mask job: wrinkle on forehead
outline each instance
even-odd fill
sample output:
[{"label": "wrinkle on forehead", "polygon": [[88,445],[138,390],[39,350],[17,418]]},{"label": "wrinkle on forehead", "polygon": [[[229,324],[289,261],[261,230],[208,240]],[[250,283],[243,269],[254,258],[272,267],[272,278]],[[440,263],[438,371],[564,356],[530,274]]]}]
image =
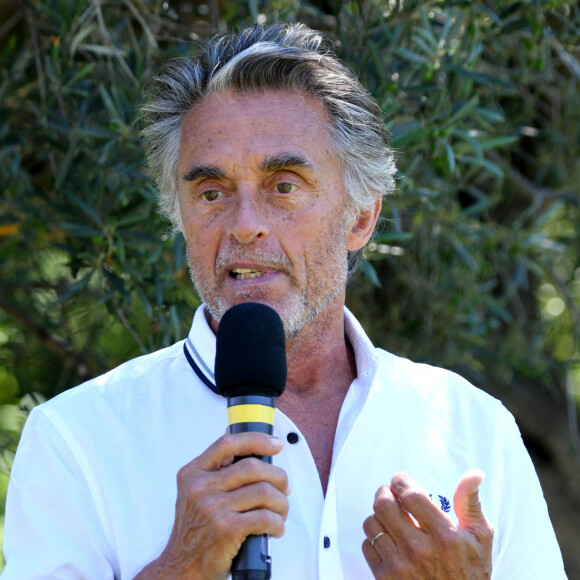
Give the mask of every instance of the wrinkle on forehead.
[{"label": "wrinkle on forehead", "polygon": [[[306,94],[290,89],[269,89],[248,93],[237,92],[233,90],[217,93],[210,93],[192,105],[184,116],[181,125],[181,133],[195,131],[195,125],[193,128],[190,123],[185,123],[185,120],[193,115],[201,108],[208,108],[204,113],[223,112],[234,104],[246,102],[250,104],[261,99],[276,96],[287,97],[285,105],[289,105],[291,100],[295,101],[294,108],[310,116],[313,114],[318,115],[325,128],[324,133],[326,137],[330,126],[330,118],[328,112],[319,99],[310,94]],[[254,124],[260,124],[260,119],[255,117]],[[310,125],[306,124],[305,129]]]},{"label": "wrinkle on forehead", "polygon": [[[255,166],[268,170],[282,169],[286,166],[301,165],[307,169],[319,164],[322,157],[327,162],[331,159],[342,180],[342,163],[332,147],[328,137],[329,119],[328,113],[320,101],[312,95],[299,94],[291,90],[269,90],[248,94],[243,94],[231,91],[207,95],[187,112],[182,123],[180,138],[180,151],[195,149],[201,156],[219,146],[220,141],[240,140],[240,149],[254,146],[260,136],[265,138],[266,145],[262,151],[256,150]],[[187,165],[213,166],[219,170],[225,168],[208,157],[206,164],[203,159],[181,159],[183,165],[178,169],[183,176],[196,169]],[[266,142],[270,137],[274,138],[288,136],[287,152],[282,144],[279,152],[270,153]],[[302,143],[316,143],[316,147],[303,148]],[[295,119],[291,122],[285,123],[288,113]],[[204,135],[200,130],[200,124],[204,126]],[[209,177],[220,177],[217,173]],[[288,159],[281,159],[286,155]]]}]

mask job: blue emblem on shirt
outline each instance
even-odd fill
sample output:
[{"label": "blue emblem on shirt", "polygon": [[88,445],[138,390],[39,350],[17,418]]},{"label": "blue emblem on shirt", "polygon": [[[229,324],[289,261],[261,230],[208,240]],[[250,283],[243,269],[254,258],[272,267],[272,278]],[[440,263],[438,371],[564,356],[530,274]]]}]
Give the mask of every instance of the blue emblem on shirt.
[{"label": "blue emblem on shirt", "polygon": [[445,496],[438,495],[441,506],[441,509],[446,513],[450,511],[451,507],[450,503]]},{"label": "blue emblem on shirt", "polygon": [[[442,511],[446,513],[450,512],[451,508],[451,505],[449,501],[445,496],[439,495],[438,496],[438,497]],[[433,494],[429,494],[429,498],[433,499]]]}]

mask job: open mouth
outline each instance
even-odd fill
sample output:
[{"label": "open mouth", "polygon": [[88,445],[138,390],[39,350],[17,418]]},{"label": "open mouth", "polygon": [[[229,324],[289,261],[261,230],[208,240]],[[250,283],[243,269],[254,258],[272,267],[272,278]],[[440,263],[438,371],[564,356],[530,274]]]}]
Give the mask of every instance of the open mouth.
[{"label": "open mouth", "polygon": [[246,268],[236,268],[229,271],[229,276],[237,280],[243,280],[261,277],[264,273],[263,271]]}]

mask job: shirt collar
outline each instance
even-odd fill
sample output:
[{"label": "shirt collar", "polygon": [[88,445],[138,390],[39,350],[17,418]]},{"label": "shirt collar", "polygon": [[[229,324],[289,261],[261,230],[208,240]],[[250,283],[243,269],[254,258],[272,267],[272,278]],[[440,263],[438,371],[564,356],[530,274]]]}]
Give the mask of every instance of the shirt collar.
[{"label": "shirt collar", "polygon": [[[209,325],[206,315],[206,305],[202,304],[196,311],[190,331],[185,343],[184,347],[189,363],[204,383],[215,392],[215,382],[214,369],[216,349],[216,337]],[[350,341],[354,351],[357,369],[357,377],[358,383],[365,391],[369,388],[376,373],[378,364],[375,348],[358,321],[348,308],[344,307],[345,323],[345,331]]]},{"label": "shirt collar", "polygon": [[348,308],[344,307],[345,323],[345,331],[354,351],[357,370],[357,380],[360,386],[366,390],[369,389],[378,369],[378,355],[374,346],[359,322]]},{"label": "shirt collar", "polygon": [[207,320],[206,313],[206,305],[202,304],[196,311],[194,317],[192,325],[184,346],[185,352],[189,354],[188,361],[201,380],[208,386],[208,381],[213,387],[215,393],[215,380],[214,371],[216,348],[216,337]]}]

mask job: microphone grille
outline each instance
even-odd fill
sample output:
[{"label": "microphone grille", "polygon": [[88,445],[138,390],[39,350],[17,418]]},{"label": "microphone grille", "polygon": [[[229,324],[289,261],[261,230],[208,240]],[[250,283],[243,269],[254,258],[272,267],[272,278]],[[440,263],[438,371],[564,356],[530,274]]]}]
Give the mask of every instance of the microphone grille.
[{"label": "microphone grille", "polygon": [[229,309],[223,316],[218,327],[216,349],[215,372],[216,387],[222,396],[229,397],[252,394],[276,397],[281,395],[286,385],[287,371],[284,328],[281,319],[275,310],[263,304],[250,302],[237,305]]}]

